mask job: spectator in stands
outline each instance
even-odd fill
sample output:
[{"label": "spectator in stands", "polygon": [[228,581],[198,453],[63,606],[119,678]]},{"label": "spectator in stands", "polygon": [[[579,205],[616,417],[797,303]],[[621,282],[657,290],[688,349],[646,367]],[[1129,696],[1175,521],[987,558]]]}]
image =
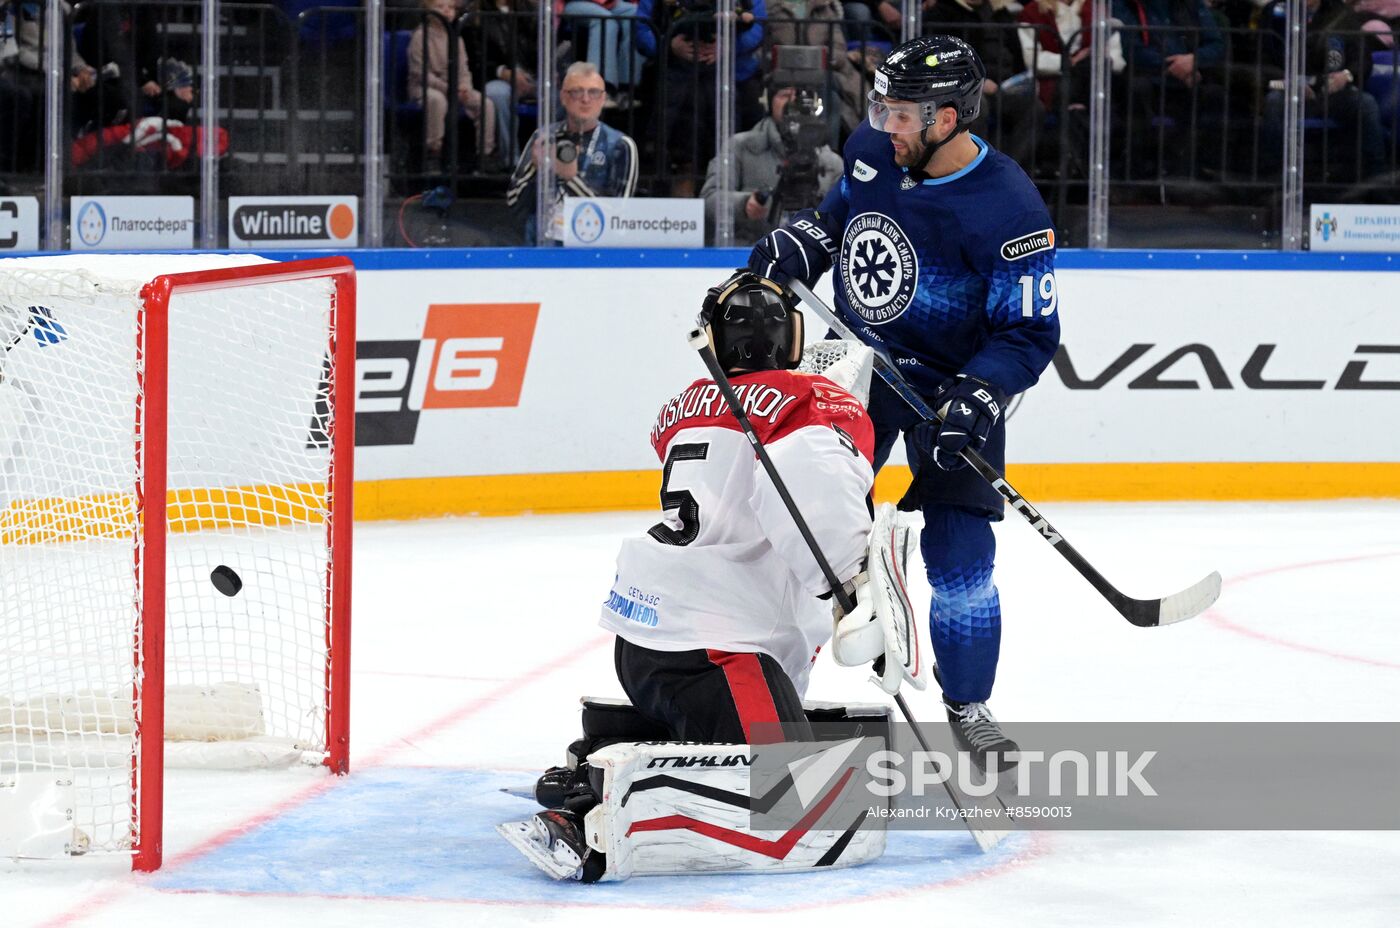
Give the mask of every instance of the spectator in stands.
[{"label": "spectator in stands", "polygon": [[481,9],[473,16],[471,49],[482,52],[475,64],[477,78],[495,112],[498,144],[502,157],[513,163],[519,156],[518,119],[522,106],[533,106],[536,101],[537,30],[535,24],[539,9],[538,0],[482,0]]},{"label": "spectator in stands", "polygon": [[[13,15],[14,41],[10,55],[0,49],[0,139],[6,140],[0,146],[0,171],[22,173],[38,170],[43,134],[32,129],[43,124],[43,103],[45,96],[42,38],[42,5],[32,3],[0,3],[0,23],[9,14]],[[95,87],[98,74],[73,48],[69,64],[69,88],[76,98],[88,93]],[[65,15],[71,6],[63,3]]]},{"label": "spectator in stands", "polygon": [[[1304,67],[1306,76],[1304,117],[1320,121],[1325,146],[1345,152],[1349,157],[1327,159],[1337,173],[1359,181],[1380,174],[1386,169],[1385,143],[1377,101],[1362,89],[1369,74],[1372,59],[1360,18],[1341,0],[1305,0],[1307,19]],[[1261,160],[1267,170],[1277,170],[1281,164],[1285,104],[1282,80],[1274,80],[1264,102]],[[1266,45],[1266,60],[1282,73],[1284,61],[1285,3],[1275,2],[1264,11],[1263,25],[1272,39]]]},{"label": "spectator in stands", "polygon": [[[638,166],[637,148],[631,137],[599,121],[606,94],[605,84],[596,66],[589,62],[577,62],[566,70],[562,83],[561,96],[566,118],[540,131],[533,133],[512,174],[507,196],[509,206],[526,211],[524,226],[526,241],[533,244],[563,243],[563,200],[566,195],[581,197],[631,197],[635,190]],[[536,175],[545,144],[554,147],[554,190],[548,227],[540,234],[536,228]]]},{"label": "spectator in stands", "polygon": [[[852,37],[868,41],[882,41],[897,42],[902,33],[903,17],[903,0],[848,0],[844,4],[845,20],[851,24]],[[876,21],[883,25],[883,30],[877,29],[872,30],[866,25]],[[924,5],[926,13],[929,5],[926,1]]]},{"label": "spectator in stands", "polygon": [[[1093,0],[1033,0],[1024,6],[1017,21],[1034,28],[1018,29],[1024,60],[1038,79],[1038,94],[1042,106],[1049,111],[1058,112],[1063,104],[1066,130],[1063,136],[1070,171],[1080,178],[1088,176],[1089,106],[1092,74]],[[1125,66],[1120,33],[1109,31],[1109,49],[1112,74],[1120,74]]]},{"label": "spectator in stands", "polygon": [[98,81],[93,93],[85,99],[75,101],[76,123],[87,129],[135,122],[150,116],[175,117],[165,108],[179,98],[167,93],[162,80],[162,63],[170,46],[169,35],[162,36],[159,26],[162,21],[178,12],[178,8],[111,0],[96,0],[78,7],[76,47],[84,59],[98,69]]},{"label": "spectator in stands", "polygon": [[[102,167],[122,166],[147,171],[197,171],[204,142],[203,127],[191,124],[191,115],[196,98],[193,69],[186,62],[167,57],[158,60],[158,100],[149,107],[158,114],[109,125],[77,135],[71,147],[70,161],[74,167],[80,167],[94,160]],[[217,154],[222,157],[228,151],[228,132],[221,126],[217,131]]]},{"label": "spectator in stands", "polygon": [[639,5],[629,0],[567,0],[561,8],[565,17],[579,17],[587,32],[586,58],[599,67],[609,91],[612,104],[629,109],[633,104],[631,97],[634,83],[640,76],[642,64],[640,57],[634,50],[635,21]]},{"label": "spectator in stands", "polygon": [[[1057,107],[1059,94],[1063,93],[1069,106],[1076,109],[1086,109],[1089,101],[1093,26],[1093,0],[1031,0],[1022,9],[1017,21],[1035,28],[1018,30],[1024,61],[1038,79],[1040,101],[1049,110]],[[1120,32],[1111,30],[1109,44],[1112,73],[1120,73],[1126,65]],[[1068,72],[1068,87],[1059,86],[1061,76]]]},{"label": "spectator in stands", "polygon": [[770,113],[752,129],[733,136],[733,187],[727,191],[719,189],[717,159],[711,159],[703,189],[707,221],[712,227],[719,209],[729,210],[734,216],[735,240],[738,244],[752,243],[784,221],[787,213],[816,206],[843,172],[843,159],[824,143],[818,143],[825,133],[824,119],[813,114],[820,106],[820,98],[813,88],[770,87]]},{"label": "spectator in stands", "polygon": [[987,69],[987,78],[984,83],[982,111],[970,131],[989,140],[1001,151],[1024,166],[1030,166],[1044,116],[1038,96],[1036,84],[1023,58],[1015,17],[1003,7],[1003,0],[940,0],[924,11],[924,34],[950,34],[963,39],[977,51]]},{"label": "spectator in stands", "polygon": [[[494,104],[474,86],[465,44],[460,36],[455,36],[451,25],[458,12],[455,0],[423,0],[424,18],[410,37],[408,52],[408,92],[410,99],[423,104],[425,117],[425,151],[432,160],[441,157],[447,124],[449,94],[454,92],[458,103],[479,130],[481,155],[490,158],[496,151],[497,126]],[[450,46],[455,39],[455,61]],[[455,80],[450,71],[454,68]]]},{"label": "spectator in stands", "polygon": [[[716,34],[715,9],[712,0],[640,0],[637,43],[644,55],[664,62],[662,99],[656,111],[662,121],[656,133],[669,169],[674,172],[671,195],[681,197],[695,196],[694,166],[708,162],[714,146]],[[767,19],[765,0],[736,0],[739,16],[735,31],[735,97],[739,127],[752,126],[763,117],[758,55],[764,36],[763,22]]]},{"label": "spectator in stands", "polygon": [[[848,51],[846,34],[842,26],[844,11],[841,0],[767,0],[766,44],[770,48],[778,46],[816,46],[825,49],[835,92],[835,102],[843,135],[851,133],[865,116],[866,103],[861,71],[857,66],[862,60],[860,48]],[[771,55],[765,55],[763,62],[764,68],[772,68]]]},{"label": "spectator in stands", "polygon": [[[1165,119],[1173,134],[1173,143],[1156,153],[1161,173],[1169,172],[1173,158],[1195,158],[1198,163],[1220,153],[1219,133],[1224,130],[1223,120],[1225,92],[1215,78],[1225,66],[1225,43],[1216,20],[1204,0],[1112,0],[1113,15],[1122,25],[1123,48],[1131,80],[1127,89],[1128,105],[1149,115]],[[1222,164],[1209,165],[1214,170],[1223,170]]]},{"label": "spectator in stands", "polygon": [[1374,37],[1380,48],[1393,49],[1400,45],[1400,36],[1395,35],[1400,32],[1400,0],[1358,0],[1354,5],[1355,13],[1364,20],[1363,29],[1376,33]]}]

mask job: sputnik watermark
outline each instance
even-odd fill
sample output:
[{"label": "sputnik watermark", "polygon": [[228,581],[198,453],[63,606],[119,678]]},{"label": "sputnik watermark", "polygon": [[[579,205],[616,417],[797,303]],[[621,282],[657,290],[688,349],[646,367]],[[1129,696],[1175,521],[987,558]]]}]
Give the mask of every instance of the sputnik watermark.
[{"label": "sputnik watermark", "polygon": [[[1007,759],[1015,764],[1015,794],[1022,797],[1043,793],[1037,787],[1044,785],[1043,794],[1059,797],[1067,794],[1078,797],[1154,797],[1159,795],[1143,773],[1158,752],[1096,751],[1091,755],[1075,750],[1059,750],[1047,757],[1044,751],[1009,752]],[[984,797],[1005,789],[1002,778],[993,773],[981,772],[981,782],[976,782],[977,767],[966,752],[958,752],[957,761],[944,752],[916,751],[906,755],[889,749],[871,753],[866,759],[865,770],[871,777],[864,786],[871,794],[883,798],[899,796],[925,796],[930,788],[940,790],[952,777],[956,786],[967,796]],[[1000,759],[994,751],[986,755],[985,770],[996,771]],[[1045,765],[1043,773],[1038,772],[1037,765]]]},{"label": "sputnik watermark", "polygon": [[903,724],[862,718],[846,724],[814,722],[812,742],[783,742],[777,728],[760,747],[753,747],[748,805],[756,829],[786,831],[821,807],[828,820],[843,829],[858,818],[869,827],[915,830],[962,827],[974,818],[997,827],[1063,830],[1236,829],[1400,830],[1400,723],[1244,723],[1222,722],[1032,723],[1006,727],[1021,749],[1003,756],[971,754],[948,725],[923,725],[918,738]]}]

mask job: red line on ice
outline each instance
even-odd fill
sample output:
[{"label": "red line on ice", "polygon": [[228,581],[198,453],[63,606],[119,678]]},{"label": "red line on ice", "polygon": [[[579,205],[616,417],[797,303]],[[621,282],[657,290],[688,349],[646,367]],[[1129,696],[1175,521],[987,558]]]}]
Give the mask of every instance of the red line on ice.
[{"label": "red line on ice", "polygon": [[[384,765],[401,746],[432,737],[531,684],[545,678],[551,673],[569,666],[613,640],[614,636],[609,633],[599,635],[544,663],[524,671],[516,678],[505,681],[487,693],[471,700],[413,732],[377,749],[366,757],[354,761],[351,771]],[[165,869],[179,866],[210,852],[331,789],[341,782],[340,778],[328,775],[279,803],[219,833],[190,849],[166,858]],[[118,900],[129,891],[140,887],[158,874],[134,875],[133,879],[82,901],[51,919],[40,924],[35,928],[54,928],[71,924],[79,918],[88,918],[97,910]]]},{"label": "red line on ice", "polygon": [[[1218,627],[1251,638],[1289,649],[1382,668],[1400,670],[1400,663],[1380,660],[1331,650],[1317,646],[1293,641],[1253,629],[1231,621],[1215,606],[1206,612],[1202,618]],[[1226,583],[1226,587],[1232,587],[1261,578],[1277,574],[1378,559],[1400,557],[1400,551],[1311,561],[1262,569],[1233,577]]]},{"label": "red line on ice", "polygon": [[[664,912],[691,911],[764,915],[822,909],[832,906],[868,903],[876,897],[880,901],[910,896],[932,890],[953,889],[1010,872],[1044,856],[1051,846],[1051,835],[1046,832],[1029,832],[1030,842],[1026,849],[990,867],[941,881],[910,885],[897,889],[881,888],[869,895],[838,899],[821,899],[797,904],[759,908],[747,908],[722,902],[707,903],[682,909],[649,903],[611,902],[607,903],[589,902],[583,895],[567,904],[569,908],[657,911]],[[495,907],[560,909],[561,903],[553,901],[420,897],[409,896],[397,897],[345,894],[256,892],[236,890],[208,890],[182,888],[160,890],[165,895],[213,895],[247,898],[323,899],[333,901],[482,906]]]}]

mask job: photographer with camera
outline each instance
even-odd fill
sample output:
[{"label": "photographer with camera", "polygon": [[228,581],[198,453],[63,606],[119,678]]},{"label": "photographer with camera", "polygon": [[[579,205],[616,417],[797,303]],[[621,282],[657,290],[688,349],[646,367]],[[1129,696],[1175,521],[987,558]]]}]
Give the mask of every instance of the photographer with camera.
[{"label": "photographer with camera", "polygon": [[[563,243],[563,200],[566,195],[582,197],[631,197],[637,182],[638,157],[635,142],[624,133],[599,121],[606,94],[604,81],[595,64],[577,61],[565,71],[560,94],[566,118],[532,134],[513,172],[507,194],[507,205],[525,212],[524,233],[527,244]],[[554,145],[554,187],[549,226],[543,233],[535,228],[535,179],[545,144]]]},{"label": "photographer with camera", "polygon": [[826,80],[822,47],[789,46],[773,48],[774,66],[768,89],[769,114],[752,129],[733,136],[734,167],[731,175],[736,186],[728,191],[719,190],[717,159],[711,159],[702,193],[706,206],[707,223],[712,230],[719,210],[728,209],[734,214],[736,242],[755,240],[786,220],[788,213],[815,207],[843,172],[843,160],[828,145],[830,130],[824,95]]}]

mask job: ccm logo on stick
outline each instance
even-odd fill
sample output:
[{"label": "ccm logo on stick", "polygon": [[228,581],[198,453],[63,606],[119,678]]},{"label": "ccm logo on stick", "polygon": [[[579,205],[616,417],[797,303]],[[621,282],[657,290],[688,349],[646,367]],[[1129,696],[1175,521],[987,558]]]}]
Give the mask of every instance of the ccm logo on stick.
[{"label": "ccm logo on stick", "polygon": [[357,446],[413,444],[420,412],[430,410],[518,406],[539,309],[537,304],[431,304],[420,340],[359,342],[356,369]]}]

